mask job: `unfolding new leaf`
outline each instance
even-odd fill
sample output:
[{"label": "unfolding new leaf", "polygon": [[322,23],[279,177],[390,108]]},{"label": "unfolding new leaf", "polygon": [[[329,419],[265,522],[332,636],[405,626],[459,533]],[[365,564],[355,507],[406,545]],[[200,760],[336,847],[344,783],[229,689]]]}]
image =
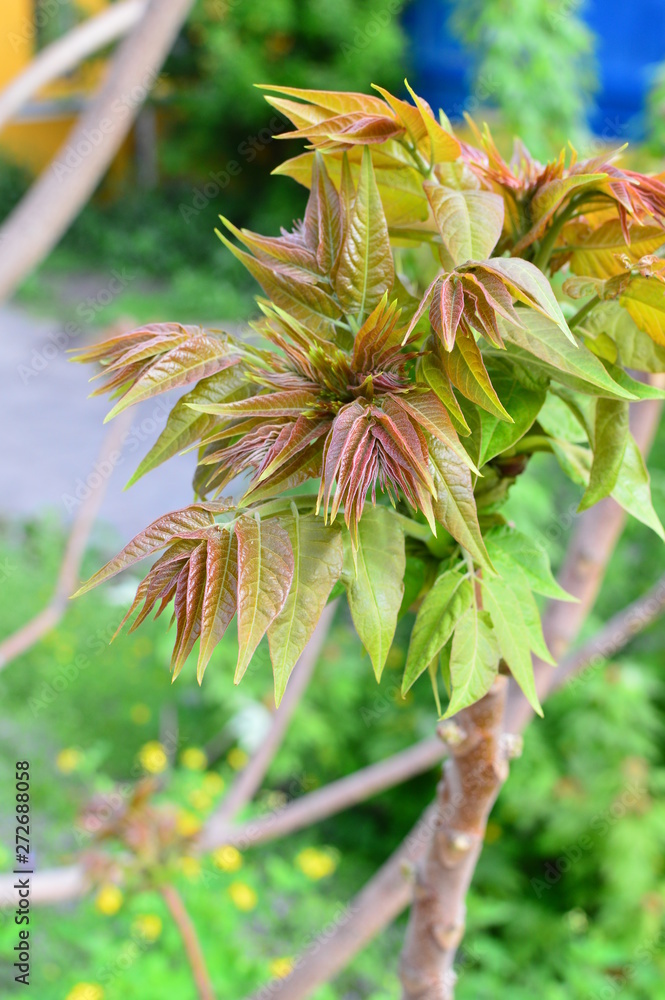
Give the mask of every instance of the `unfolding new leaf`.
[{"label": "unfolding new leaf", "polygon": [[658,344],[642,330],[638,327],[628,312],[616,300],[608,300],[598,304],[585,319],[581,325],[584,332],[594,339],[602,335],[610,337],[616,346],[620,363],[626,367],[645,372],[665,372],[665,346]]},{"label": "unfolding new leaf", "polygon": [[449,448],[436,438],[428,437],[428,445],[432,472],[437,494],[433,507],[436,518],[462,547],[467,550],[480,565],[492,571],[492,565],[480,530],[470,471],[467,465]]},{"label": "unfolding new leaf", "polygon": [[456,570],[449,570],[440,575],[426,595],[418,611],[411,635],[402,685],[402,695],[406,693],[448,641],[458,621],[470,606],[473,596],[472,584],[463,574]]},{"label": "unfolding new leaf", "polygon": [[246,375],[240,367],[236,366],[224,370],[200,381],[195,388],[178,400],[169,415],[165,426],[156,442],[141,462],[128,482],[127,487],[131,486],[146,473],[185,449],[205,435],[215,423],[214,417],[204,413],[198,413],[191,408],[191,404],[203,405],[236,398],[241,394],[246,383]]},{"label": "unfolding new leaf", "polygon": [[339,300],[346,311],[365,316],[379,303],[384,293],[391,289],[394,279],[394,268],[388,230],[369,151],[364,149],[359,182],[351,214],[345,234],[335,281],[335,287]]},{"label": "unfolding new leaf", "polygon": [[405,554],[404,537],[394,521],[390,510],[381,506],[366,506],[358,526],[358,536],[355,557],[345,534],[344,578],[351,615],[357,632],[370,657],[376,677],[380,679],[394,635],[404,590]]},{"label": "unfolding new leaf", "polygon": [[542,235],[552,217],[561,203],[577,190],[591,187],[602,183],[608,176],[604,173],[582,173],[565,177],[557,177],[542,185],[533,198],[530,205],[531,217],[533,224],[529,231],[519,240],[514,249],[514,253],[520,253]]},{"label": "unfolding new leaf", "polygon": [[237,543],[235,535],[232,531],[220,527],[217,531],[210,531],[207,542],[206,578],[201,611],[200,648],[197,669],[197,679],[200,684],[213,651],[223,636],[236,611],[237,601]]},{"label": "unfolding new leaf", "polygon": [[194,532],[203,531],[214,523],[214,513],[221,512],[230,509],[230,503],[221,500],[216,502],[194,504],[186,508],[163,515],[142,531],[111,560],[78,589],[75,596],[85,593],[141,560],[165,547],[171,540],[187,536]]},{"label": "unfolding new leaf", "polygon": [[238,364],[240,358],[233,354],[232,348],[225,339],[202,333],[192,337],[159,357],[134,383],[115,405],[106,417],[107,421],[128,407],[156,395],[202,379],[231,366]]},{"label": "unfolding new leaf", "polygon": [[482,260],[489,257],[501,236],[504,216],[504,199],[494,192],[478,190],[459,190],[430,182],[424,182],[423,187],[429,200],[442,241],[439,251],[444,269],[450,270],[470,260]]},{"label": "unfolding new leaf", "polygon": [[275,519],[261,521],[251,516],[245,516],[237,521],[235,529],[238,546],[238,629],[239,653],[234,682],[239,683],[260,641],[285,604],[293,576],[294,566],[294,555],[288,534]]},{"label": "unfolding new leaf", "polygon": [[340,527],[336,524],[326,526],[322,518],[311,516],[295,516],[283,522],[290,536],[294,557],[293,581],[285,604],[267,630],[274,676],[275,702],[279,705],[291,673],[313,632],[334,585],[342,574],[343,548]]},{"label": "unfolding new leaf", "polygon": [[490,370],[492,384],[504,407],[511,416],[513,423],[509,423],[482,409],[478,410],[481,432],[480,453],[478,463],[481,466],[517,443],[528,431],[536,420],[547,395],[545,387],[526,389],[510,366],[494,367]]},{"label": "unfolding new leaf", "polygon": [[590,473],[589,484],[580,503],[579,510],[585,510],[611,493],[616,484],[623,460],[629,433],[629,412],[628,403],[624,401],[599,398],[596,402],[593,441],[593,460]]},{"label": "unfolding new leaf", "polygon": [[445,372],[452,383],[464,396],[492,414],[511,423],[512,418],[503,405],[493,386],[484,363],[481,352],[472,334],[459,334],[452,350],[439,352],[438,357]]},{"label": "unfolding new leaf", "polygon": [[492,630],[490,615],[471,606],[457,623],[453,638],[449,665],[452,688],[452,696],[444,718],[449,717],[480,700],[490,689],[498,672],[499,660],[499,648],[496,633]]},{"label": "unfolding new leaf", "polygon": [[481,267],[496,275],[504,282],[515,297],[553,322],[567,339],[575,345],[576,341],[568,327],[567,323],[548,280],[542,272],[530,262],[517,257],[495,258],[481,263]]},{"label": "unfolding new leaf", "polygon": [[629,245],[625,242],[620,221],[616,218],[605,222],[597,228],[586,232],[580,232],[572,236],[575,241],[575,248],[570,258],[570,269],[574,274],[605,279],[625,272],[625,266],[618,256],[622,255],[632,261],[637,261],[643,256],[654,252],[665,242],[665,235],[661,228],[653,226],[635,226],[630,230],[631,241]]},{"label": "unfolding new leaf", "polygon": [[450,380],[445,372],[437,362],[435,355],[431,352],[423,354],[419,363],[419,372],[447,409],[459,433],[468,434],[470,430],[460,406],[454,394]]}]

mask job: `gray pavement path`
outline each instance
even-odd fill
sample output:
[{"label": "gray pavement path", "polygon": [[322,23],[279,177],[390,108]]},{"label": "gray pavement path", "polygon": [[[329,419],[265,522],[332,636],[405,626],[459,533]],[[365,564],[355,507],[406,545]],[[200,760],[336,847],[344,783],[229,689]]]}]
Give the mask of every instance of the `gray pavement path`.
[{"label": "gray pavement path", "polygon": [[[0,309],[0,517],[20,518],[49,510],[57,513],[65,523],[70,521],[83,493],[99,476],[90,479],[108,426],[102,423],[109,406],[106,397],[88,398],[90,367],[72,363],[66,351],[80,342],[67,333],[67,324],[36,318],[13,304]],[[190,502],[194,454],[177,457],[154,471],[124,493],[122,488],[163,427],[168,410],[161,399],[172,405],[175,397],[160,397],[137,407],[118,460],[110,478],[99,516],[100,522],[112,525],[124,542],[160,514]]]}]

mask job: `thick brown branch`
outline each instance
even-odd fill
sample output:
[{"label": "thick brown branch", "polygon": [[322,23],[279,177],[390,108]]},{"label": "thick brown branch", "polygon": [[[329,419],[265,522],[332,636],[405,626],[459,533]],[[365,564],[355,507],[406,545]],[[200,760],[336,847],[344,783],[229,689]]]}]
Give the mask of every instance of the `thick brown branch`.
[{"label": "thick brown branch", "polygon": [[438,790],[436,805],[436,825],[425,856],[417,868],[414,895],[400,969],[404,1000],[452,1000],[455,978],[453,966],[456,951],[464,933],[466,896],[482,846],[488,816],[508,772],[507,757],[502,739],[502,725],[508,681],[506,677],[499,676],[488,694],[439,728],[450,750]]},{"label": "thick brown branch", "polygon": [[200,1000],[215,1000],[215,993],[206,966],[205,961],[196,930],[179,893],[173,886],[166,884],[160,887],[160,892],[179,931],[187,958],[190,965]]}]

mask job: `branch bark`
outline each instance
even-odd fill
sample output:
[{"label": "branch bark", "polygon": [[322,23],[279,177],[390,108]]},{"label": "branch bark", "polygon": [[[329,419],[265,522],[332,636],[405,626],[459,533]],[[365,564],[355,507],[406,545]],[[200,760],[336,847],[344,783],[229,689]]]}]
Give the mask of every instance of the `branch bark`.
[{"label": "branch bark", "polygon": [[412,907],[400,967],[403,1000],[452,1000],[455,982],[454,959],[465,925],[466,897],[482,846],[488,816],[508,772],[507,756],[502,738],[502,726],[508,681],[506,676],[499,676],[486,696],[440,727],[440,734],[451,750],[437,792],[435,828],[426,853],[417,869]]},{"label": "branch bark", "polygon": [[187,958],[190,965],[200,1000],[215,1000],[215,995],[196,930],[179,893],[172,885],[164,884],[159,890],[179,931]]},{"label": "branch bark", "polygon": [[0,228],[0,242],[4,249],[0,262],[0,301],[9,296],[23,279],[53,248],[92,194],[122,143],[151,88],[180,28],[194,0],[151,0],[143,17],[115,53],[106,81],[88,109],[84,112],[53,160]]},{"label": "branch bark", "polygon": [[[99,486],[91,492],[78,509],[68,540],[53,596],[49,604],[30,621],[0,643],[0,670],[36,643],[60,621],[64,614],[70,597],[78,585],[79,571],[89,536],[103,500],[108,483],[108,478],[102,480]],[[131,421],[131,414],[125,413],[111,427],[105,438],[96,465],[107,462],[110,455],[120,447]]]},{"label": "branch bark", "polygon": [[332,622],[338,604],[334,601],[326,607],[290,678],[282,702],[274,714],[271,726],[266,738],[246,766],[240,773],[219,807],[210,817],[200,840],[200,850],[206,850],[223,840],[225,832],[233,818],[254,796],[262,784],[264,777],[282,742],[290,720],[309,682]]}]

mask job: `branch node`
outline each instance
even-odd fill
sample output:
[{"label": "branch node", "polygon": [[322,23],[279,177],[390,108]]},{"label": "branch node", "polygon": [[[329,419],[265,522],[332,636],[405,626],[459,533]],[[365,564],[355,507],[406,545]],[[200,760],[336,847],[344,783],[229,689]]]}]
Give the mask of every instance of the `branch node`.
[{"label": "branch node", "polygon": [[500,740],[501,751],[505,759],[510,760],[518,758],[522,756],[524,742],[522,734],[503,733]]},{"label": "branch node", "polygon": [[455,748],[461,745],[467,739],[468,735],[466,731],[455,720],[449,720],[441,723],[437,727],[437,734],[444,743],[451,748]]},{"label": "branch node", "polygon": [[456,949],[457,948],[463,936],[465,928],[464,923],[454,924],[447,924],[439,923],[432,926],[432,933],[436,941],[443,950]]}]

